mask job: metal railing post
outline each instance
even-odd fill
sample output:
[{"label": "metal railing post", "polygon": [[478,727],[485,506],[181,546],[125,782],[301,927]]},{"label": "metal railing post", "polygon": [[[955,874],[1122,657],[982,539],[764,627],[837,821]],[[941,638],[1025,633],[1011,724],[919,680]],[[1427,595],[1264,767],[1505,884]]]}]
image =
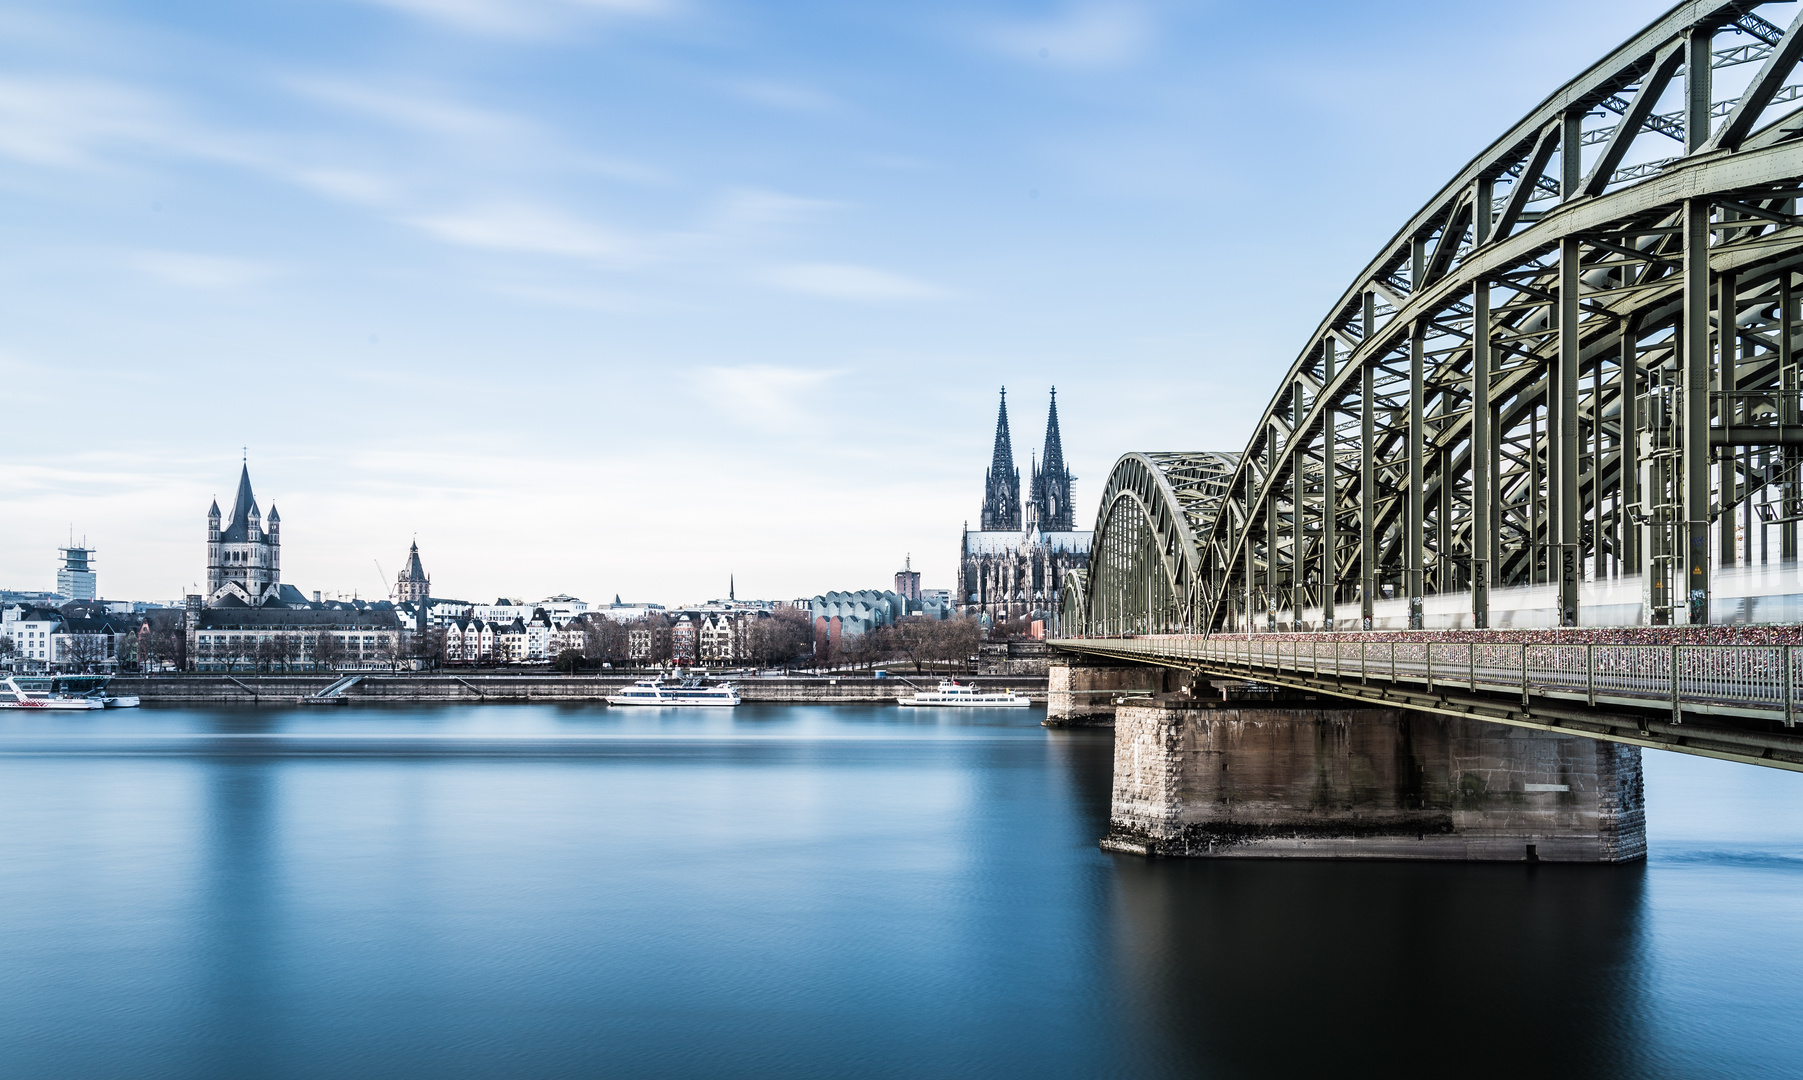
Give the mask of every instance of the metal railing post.
[{"label": "metal railing post", "polygon": [[1432,695],[1433,689],[1432,648],[1431,641],[1424,646],[1425,652],[1425,679],[1427,692]]},{"label": "metal railing post", "polygon": [[1681,724],[1681,708],[1679,670],[1679,645],[1672,645],[1670,656],[1670,672],[1669,685],[1672,711],[1672,724]]},{"label": "metal railing post", "polygon": [[1397,681],[1396,652],[1396,643],[1393,641],[1389,643],[1390,665],[1390,677],[1389,681],[1394,685]]},{"label": "metal railing post", "polygon": [[1520,646],[1520,680],[1522,707],[1525,714],[1529,709],[1529,691],[1527,658],[1528,652],[1528,647],[1525,643]]},{"label": "metal railing post", "polygon": [[1788,728],[1795,725],[1792,692],[1792,646],[1786,645],[1781,647],[1781,659],[1783,666],[1782,691],[1784,698],[1783,722]]},{"label": "metal railing post", "polygon": [[1469,690],[1474,693],[1477,687],[1475,675],[1475,643],[1468,643],[1467,647],[1468,651],[1468,674]]},{"label": "metal railing post", "polygon": [[1595,645],[1587,643],[1585,647],[1586,663],[1586,688],[1588,704],[1593,708],[1596,704],[1595,679]]}]

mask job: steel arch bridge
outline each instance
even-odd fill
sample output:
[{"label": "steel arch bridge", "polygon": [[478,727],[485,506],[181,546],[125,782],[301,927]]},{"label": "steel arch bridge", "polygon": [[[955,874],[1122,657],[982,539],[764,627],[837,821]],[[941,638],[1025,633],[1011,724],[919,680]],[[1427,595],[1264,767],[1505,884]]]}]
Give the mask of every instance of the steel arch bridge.
[{"label": "steel arch bridge", "polygon": [[1496,625],[1509,610],[1538,605],[1547,624],[1699,624],[1731,617],[1722,600],[1754,566],[1796,566],[1803,437],[1796,349],[1803,270],[1803,13],[1796,4],[1684,2],[1555,92],[1468,164],[1395,234],[1333,304],[1279,384],[1241,453],[1127,454],[1113,467],[1098,515],[1091,568],[1067,581],[1061,631],[1067,635]]}]

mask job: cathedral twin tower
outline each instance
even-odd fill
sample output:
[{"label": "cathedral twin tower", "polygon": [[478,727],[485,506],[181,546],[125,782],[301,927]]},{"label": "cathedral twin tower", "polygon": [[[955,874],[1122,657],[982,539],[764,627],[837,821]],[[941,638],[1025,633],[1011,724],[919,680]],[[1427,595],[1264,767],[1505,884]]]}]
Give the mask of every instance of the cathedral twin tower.
[{"label": "cathedral twin tower", "polygon": [[1030,498],[1023,508],[1020,475],[1013,453],[1006,404],[1006,390],[1002,388],[992,463],[986,475],[985,493],[981,516],[980,530],[1002,532],[1037,528],[1042,532],[1070,531],[1074,524],[1071,489],[1074,478],[1064,463],[1056,400],[1056,389],[1052,388],[1043,455],[1031,465]]}]

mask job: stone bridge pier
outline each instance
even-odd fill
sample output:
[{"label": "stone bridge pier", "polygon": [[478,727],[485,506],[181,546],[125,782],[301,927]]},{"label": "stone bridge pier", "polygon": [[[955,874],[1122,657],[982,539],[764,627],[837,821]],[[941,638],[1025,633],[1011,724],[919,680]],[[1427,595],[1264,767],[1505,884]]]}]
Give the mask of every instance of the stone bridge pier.
[{"label": "stone bridge pier", "polygon": [[1195,690],[1127,699],[1114,711],[1115,753],[1110,835],[1101,842],[1105,850],[1162,856],[1376,858],[1481,861],[1623,862],[1646,856],[1640,748],[1447,716],[1361,706],[1301,694],[1281,696],[1248,684],[1202,681]]},{"label": "stone bridge pier", "polygon": [[1044,725],[1048,727],[1110,726],[1115,722],[1116,699],[1126,696],[1156,695],[1183,688],[1188,682],[1188,674],[1151,665],[1098,661],[1077,657],[1056,659],[1048,668],[1048,710]]}]

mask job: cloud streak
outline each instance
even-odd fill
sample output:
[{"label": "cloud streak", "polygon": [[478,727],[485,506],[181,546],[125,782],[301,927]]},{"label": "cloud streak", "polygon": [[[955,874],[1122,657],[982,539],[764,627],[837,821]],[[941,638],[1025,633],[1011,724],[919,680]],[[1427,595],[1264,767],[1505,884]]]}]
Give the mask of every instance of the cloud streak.
[{"label": "cloud streak", "polygon": [[387,9],[433,22],[465,33],[517,37],[538,37],[583,16],[655,16],[672,12],[676,5],[668,0],[356,0],[362,3]]},{"label": "cloud streak", "polygon": [[1122,2],[1090,2],[1072,6],[1052,19],[994,24],[980,34],[980,39],[992,49],[1022,59],[1040,60],[1061,66],[1079,68],[1105,68],[1122,66],[1136,61],[1148,51],[1153,39],[1154,24],[1150,13],[1138,4]]},{"label": "cloud streak", "polygon": [[766,270],[759,276],[766,284],[785,291],[837,300],[858,301],[914,301],[936,299],[947,295],[946,291],[928,282],[883,270],[864,266],[827,263],[809,263],[778,266]]}]

